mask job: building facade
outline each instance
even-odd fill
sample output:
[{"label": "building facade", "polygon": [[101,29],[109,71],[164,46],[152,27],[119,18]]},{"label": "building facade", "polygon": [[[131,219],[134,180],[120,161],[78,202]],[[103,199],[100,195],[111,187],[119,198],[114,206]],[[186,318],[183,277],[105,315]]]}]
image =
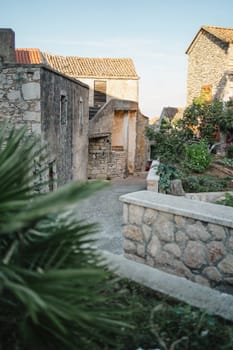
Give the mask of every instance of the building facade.
[{"label": "building facade", "polygon": [[139,79],[132,60],[128,58],[88,58],[60,56],[42,53],[42,59],[50,66],[72,77],[80,80],[89,86],[90,91],[89,96],[89,117],[90,121],[89,134],[89,145],[88,178],[100,178],[125,177],[144,170],[147,156],[147,146],[144,132],[146,124],[148,126],[148,118],[141,114],[138,104],[138,83]]},{"label": "building facade", "polygon": [[188,57],[187,95],[186,103],[189,105],[193,102],[193,99],[202,96],[207,100],[214,98],[226,101],[233,97],[233,29],[209,26],[202,26],[187,49],[186,53]]},{"label": "building facade", "polygon": [[[56,177],[58,186],[62,185],[72,180],[87,180],[88,144],[88,127],[89,123],[88,112],[88,96],[89,90],[88,86],[78,81],[56,71],[38,61],[37,52],[32,50],[31,54],[34,58],[35,63],[30,63],[30,58],[28,54],[25,58],[25,63],[18,62],[14,47],[14,32],[4,28],[0,32],[0,57],[2,57],[0,71],[0,120],[8,120],[18,125],[27,125],[29,133],[35,133],[41,136],[42,141],[46,144],[46,148],[50,170],[50,175]],[[10,53],[6,55],[5,46],[11,47]]]}]

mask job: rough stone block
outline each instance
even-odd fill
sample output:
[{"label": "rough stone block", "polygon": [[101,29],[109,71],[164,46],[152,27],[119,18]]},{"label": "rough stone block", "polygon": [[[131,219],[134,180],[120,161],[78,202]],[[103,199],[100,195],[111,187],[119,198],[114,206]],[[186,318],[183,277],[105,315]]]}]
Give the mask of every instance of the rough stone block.
[{"label": "rough stone block", "polygon": [[21,91],[15,90],[8,92],[7,95],[8,100],[11,102],[15,101],[20,100],[21,97],[20,92]]},{"label": "rough stone block", "polygon": [[220,282],[222,278],[220,273],[219,272],[216,267],[210,266],[212,267],[207,267],[203,270],[203,274],[210,280],[216,282]]},{"label": "rough stone block", "polygon": [[175,238],[176,242],[183,243],[187,242],[188,238],[187,234],[184,232],[179,230],[179,232],[178,230],[175,234]]},{"label": "rough stone block", "polygon": [[156,218],[157,214],[157,211],[147,208],[146,207],[144,214],[143,220],[147,225],[151,225]]},{"label": "rough stone block", "polygon": [[189,279],[193,278],[192,277],[192,272],[188,269],[187,265],[186,267],[182,261],[175,261],[174,264],[174,271],[176,275],[188,278]]},{"label": "rough stone block", "polygon": [[140,206],[130,205],[129,206],[129,222],[132,224],[141,225],[144,212],[144,208]]},{"label": "rough stone block", "polygon": [[40,122],[41,120],[41,114],[38,112],[29,111],[25,111],[23,115],[23,120],[28,121],[33,121]]},{"label": "rough stone block", "polygon": [[125,239],[123,243],[123,246],[124,252],[132,254],[136,254],[137,250],[136,247],[136,243],[130,240],[126,239]]},{"label": "rough stone block", "polygon": [[178,227],[182,227],[186,225],[186,221],[184,217],[182,216],[175,215],[174,218],[174,220],[176,224]]},{"label": "rough stone block", "polygon": [[142,244],[137,244],[137,255],[143,258],[145,258],[145,246]]},{"label": "rough stone block", "polygon": [[224,228],[222,226],[213,224],[212,223],[208,223],[208,227],[209,231],[215,240],[224,240],[226,236]]},{"label": "rough stone block", "polygon": [[137,227],[132,225],[128,225],[126,226],[125,226],[123,231],[124,233],[125,238],[127,238],[134,241],[143,242],[143,236],[141,232],[140,228]]},{"label": "rough stone block", "polygon": [[160,240],[167,242],[171,242],[174,241],[174,224],[171,222],[166,220],[164,217],[160,216],[159,216],[155,223],[153,225],[153,230]]},{"label": "rough stone block", "polygon": [[151,226],[145,225],[147,224],[142,224],[142,231],[144,238],[145,242],[148,242],[151,238],[152,234],[152,230]]},{"label": "rough stone block", "polygon": [[220,260],[226,253],[225,247],[224,246],[221,242],[215,241],[214,241],[207,245],[208,252],[207,253],[209,263],[212,264]]},{"label": "rough stone block", "polygon": [[170,253],[174,256],[178,258],[181,256],[181,251],[178,245],[174,243],[169,243],[165,245],[164,244],[163,249],[166,251]]},{"label": "rough stone block", "polygon": [[149,254],[151,255],[149,256],[156,257],[158,255],[161,249],[161,244],[158,238],[159,237],[153,236],[152,237],[152,238],[147,248],[148,255]]},{"label": "rough stone block", "polygon": [[204,225],[199,221],[192,225],[188,225],[186,228],[186,232],[189,238],[193,240],[197,240],[199,239],[204,242],[209,240],[211,237],[210,233],[209,233]]},{"label": "rough stone block", "polygon": [[229,255],[219,263],[218,266],[221,271],[232,276],[233,274],[233,255]]},{"label": "rough stone block", "polygon": [[27,100],[40,99],[40,84],[35,82],[28,82],[30,83],[23,84],[22,87],[22,91],[24,99]]},{"label": "rough stone block", "polygon": [[156,266],[157,265],[158,265],[164,268],[165,270],[166,266],[173,266],[173,259],[172,259],[170,254],[168,252],[162,251],[155,257]]},{"label": "rough stone block", "polygon": [[200,268],[204,265],[206,264],[206,250],[205,246],[201,243],[199,242],[195,242],[189,241],[186,248],[184,252],[184,262],[187,266],[195,269]]}]

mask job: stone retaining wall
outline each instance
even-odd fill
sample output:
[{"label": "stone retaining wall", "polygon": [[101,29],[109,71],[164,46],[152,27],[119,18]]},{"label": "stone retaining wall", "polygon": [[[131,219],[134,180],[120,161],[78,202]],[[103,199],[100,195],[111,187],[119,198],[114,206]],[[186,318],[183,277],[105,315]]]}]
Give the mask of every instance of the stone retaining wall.
[{"label": "stone retaining wall", "polygon": [[110,179],[116,177],[122,177],[126,176],[126,171],[127,153],[124,151],[111,151],[111,135],[106,136],[97,138],[90,138],[89,141],[88,169],[88,178],[93,179],[99,178],[102,179]]},{"label": "stone retaining wall", "polygon": [[149,191],[141,191],[121,196],[120,200],[124,202],[124,252],[126,257],[135,261],[147,264],[172,274],[185,277],[190,280],[208,286],[220,288],[224,288],[233,286],[233,208],[192,200],[184,198],[161,194]]}]

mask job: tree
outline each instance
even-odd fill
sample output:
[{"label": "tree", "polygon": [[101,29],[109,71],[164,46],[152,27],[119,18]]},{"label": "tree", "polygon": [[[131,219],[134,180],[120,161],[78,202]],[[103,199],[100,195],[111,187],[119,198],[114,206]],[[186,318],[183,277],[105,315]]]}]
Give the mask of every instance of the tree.
[{"label": "tree", "polygon": [[[121,332],[127,326],[122,320],[125,316],[125,311],[117,303],[114,295],[106,297],[104,291],[109,283],[109,274],[104,266],[100,267],[102,259],[92,247],[93,240],[92,236],[96,229],[96,225],[90,225],[78,220],[74,208],[76,202],[88,196],[94,191],[104,187],[101,182],[83,183],[74,182],[52,193],[39,193],[35,191],[35,183],[32,175],[35,167],[35,159],[39,160],[42,153],[35,138],[27,136],[25,128],[17,130],[13,129],[8,133],[8,127],[1,127],[0,136],[0,276],[0,307],[1,311],[0,324],[0,349],[9,350],[42,350],[103,349],[104,344],[113,342],[113,335]],[[41,176],[41,172],[37,172],[37,176]]]}]

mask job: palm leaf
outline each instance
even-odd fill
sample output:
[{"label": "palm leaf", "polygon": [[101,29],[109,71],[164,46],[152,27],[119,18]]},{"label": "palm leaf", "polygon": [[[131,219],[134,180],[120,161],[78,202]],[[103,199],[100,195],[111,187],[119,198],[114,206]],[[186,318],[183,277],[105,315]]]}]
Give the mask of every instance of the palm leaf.
[{"label": "palm leaf", "polygon": [[[116,302],[114,293],[107,297],[104,291],[110,288],[111,282],[106,268],[102,262],[102,258],[93,246],[97,225],[87,224],[79,219],[75,207],[76,203],[104,186],[101,182],[82,183],[74,182],[63,187],[52,193],[35,193],[35,179],[33,175],[36,159],[44,158],[43,152],[33,137],[27,137],[26,129],[10,130],[8,126],[4,126],[0,133],[0,289],[1,296],[0,301],[1,314],[0,321],[0,333],[5,345],[4,350],[22,349],[47,350],[56,348],[57,350],[100,349],[107,343],[114,345],[114,336],[128,327],[124,320],[126,316],[125,310],[120,304]],[[42,171],[46,170],[46,166],[42,166]]]}]

